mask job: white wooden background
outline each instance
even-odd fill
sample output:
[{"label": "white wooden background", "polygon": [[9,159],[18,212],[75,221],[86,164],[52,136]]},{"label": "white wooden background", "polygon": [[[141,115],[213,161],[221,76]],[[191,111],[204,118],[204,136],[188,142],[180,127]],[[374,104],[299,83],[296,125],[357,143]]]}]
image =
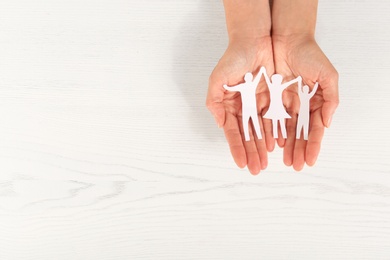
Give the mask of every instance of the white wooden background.
[{"label": "white wooden background", "polygon": [[339,71],[341,102],[331,128],[327,130],[318,164],[299,173],[283,165],[281,148],[270,154],[269,168],[256,177],[235,167],[222,132],[215,124],[204,105],[209,74],[224,51],[227,42],[222,2],[217,0],[0,0],[0,260],[135,259],[390,259],[390,43],[390,2],[386,0],[324,0],[320,2],[317,35],[320,45]]}]

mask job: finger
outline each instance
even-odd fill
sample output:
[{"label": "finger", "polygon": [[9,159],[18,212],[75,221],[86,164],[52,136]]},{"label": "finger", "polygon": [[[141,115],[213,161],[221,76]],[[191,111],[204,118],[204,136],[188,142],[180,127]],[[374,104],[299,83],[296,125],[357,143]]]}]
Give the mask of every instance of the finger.
[{"label": "finger", "polygon": [[262,130],[263,132],[263,138],[265,139],[266,147],[268,152],[272,152],[274,150],[275,146],[275,138],[273,137],[272,126],[272,121],[273,120],[264,118],[264,116],[268,110],[270,101],[269,97],[269,93],[268,91],[266,92],[261,94],[259,99],[257,99],[261,101],[258,104],[258,106],[261,110],[260,116],[259,118],[263,126]]},{"label": "finger", "polygon": [[331,64],[329,65],[330,69],[323,73],[319,80],[319,83],[323,92],[324,103],[322,110],[322,115],[323,125],[330,128],[332,117],[336,110],[338,106],[339,102],[339,98],[338,83],[339,77],[337,72]]},{"label": "finger", "polygon": [[219,127],[223,127],[225,123],[225,118],[226,114],[224,106],[222,102],[224,97],[225,89],[223,88],[223,84],[224,84],[223,80],[219,78],[214,76],[214,74],[212,74],[209,79],[209,84],[207,96],[206,101],[206,105],[209,110],[213,115],[215,119],[218,126]]},{"label": "finger", "polygon": [[[284,147],[285,143],[285,139],[283,137],[279,123],[278,124],[278,136],[277,140],[276,140],[279,147],[282,148]],[[283,118],[282,120],[284,120]]]},{"label": "finger", "polygon": [[283,148],[285,145],[285,140],[282,136],[281,138],[281,133],[279,130],[279,136],[277,140],[277,143],[280,148]]},{"label": "finger", "polygon": [[306,150],[306,161],[307,165],[312,166],[314,165],[318,157],[319,152],[321,147],[321,144],[324,133],[324,127],[321,116],[321,111],[318,109],[311,114],[310,120],[309,133],[307,145]]},{"label": "finger", "polygon": [[296,139],[295,141],[293,159],[293,166],[294,170],[299,171],[300,171],[303,169],[305,162],[305,154],[307,141],[302,138],[300,139]]},{"label": "finger", "polygon": [[288,113],[292,116],[291,119],[287,120],[286,125],[287,135],[287,139],[286,139],[283,151],[283,160],[285,165],[290,167],[293,163],[294,148],[295,146],[296,136],[297,114],[293,113]]},{"label": "finger", "polygon": [[256,175],[260,172],[261,168],[260,159],[258,151],[256,146],[255,139],[252,129],[252,124],[249,124],[249,132],[250,140],[246,141],[243,132],[244,134],[244,132],[242,124],[241,122],[239,125],[240,126],[240,130],[242,134],[242,142],[244,146],[247,160],[247,166],[249,170],[252,175]]},{"label": "finger", "polygon": [[266,141],[265,136],[264,126],[261,118],[258,118],[263,138],[261,139],[256,138],[255,141],[257,149],[259,156],[261,166],[261,170],[263,170],[267,168],[268,164],[268,157]]},{"label": "finger", "polygon": [[247,165],[247,161],[246,152],[244,147],[237,117],[236,117],[230,113],[226,113],[226,119],[224,127],[224,130],[225,136],[228,142],[230,150],[234,160],[238,167],[243,168]]},{"label": "finger", "polygon": [[262,121],[264,133],[263,138],[265,138],[266,145],[267,149],[268,152],[272,152],[274,150],[275,146],[275,138],[273,137],[272,126],[272,122],[270,119],[266,119],[264,118],[260,121]]}]

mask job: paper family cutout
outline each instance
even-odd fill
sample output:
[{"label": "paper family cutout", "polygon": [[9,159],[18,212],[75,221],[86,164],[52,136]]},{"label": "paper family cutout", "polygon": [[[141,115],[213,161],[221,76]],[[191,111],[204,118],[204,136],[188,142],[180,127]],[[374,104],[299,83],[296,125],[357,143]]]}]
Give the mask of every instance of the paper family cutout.
[{"label": "paper family cutout", "polygon": [[256,97],[256,89],[262,75],[264,75],[270,94],[270,106],[264,117],[272,120],[274,138],[278,138],[278,122],[280,126],[283,138],[286,139],[287,135],[285,123],[285,119],[292,118],[286,111],[282,99],[282,93],[287,87],[295,83],[298,83],[298,93],[300,101],[300,106],[297,127],[297,131],[296,138],[299,139],[301,134],[302,128],[304,133],[304,140],[308,140],[310,114],[309,110],[310,106],[310,100],[314,95],[318,87],[318,83],[316,83],[313,90],[309,93],[309,88],[306,84],[302,89],[302,79],[300,76],[288,82],[283,83],[283,77],[279,74],[275,74],[271,76],[271,80],[267,75],[265,67],[261,67],[259,72],[253,80],[253,74],[249,72],[245,74],[244,78],[245,82],[234,86],[222,85],[226,90],[240,92],[242,103],[242,120],[245,140],[250,141],[249,128],[249,121],[251,118],[258,139],[262,139],[259,121],[258,119]]}]

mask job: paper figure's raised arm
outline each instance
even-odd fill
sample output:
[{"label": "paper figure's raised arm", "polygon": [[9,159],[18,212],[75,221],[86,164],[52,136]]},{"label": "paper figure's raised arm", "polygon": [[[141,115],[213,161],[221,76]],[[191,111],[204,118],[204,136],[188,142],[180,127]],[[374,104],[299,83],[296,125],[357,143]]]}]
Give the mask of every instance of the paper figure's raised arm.
[{"label": "paper figure's raised arm", "polygon": [[312,98],[316,92],[318,88],[318,84],[319,85],[317,81],[312,91],[310,92],[309,97],[310,98]]},{"label": "paper figure's raised arm", "polygon": [[257,86],[261,78],[262,73],[261,69],[256,76],[253,81],[255,84]]},{"label": "paper figure's raised arm", "polygon": [[302,80],[301,76],[298,76],[297,78],[283,84],[282,83],[283,89],[284,89],[291,85],[295,83],[301,82]]},{"label": "paper figure's raised arm", "polygon": [[298,81],[298,94],[300,97],[303,93],[302,85],[302,81]]},{"label": "paper figure's raised arm", "polygon": [[240,91],[242,87],[242,84],[239,84],[235,86],[228,86],[225,84],[223,85],[224,89],[225,89],[229,91]]},{"label": "paper figure's raised arm", "polygon": [[264,74],[264,77],[268,86],[271,86],[272,84],[267,74],[266,69],[265,67],[261,67],[261,68],[258,75]]}]

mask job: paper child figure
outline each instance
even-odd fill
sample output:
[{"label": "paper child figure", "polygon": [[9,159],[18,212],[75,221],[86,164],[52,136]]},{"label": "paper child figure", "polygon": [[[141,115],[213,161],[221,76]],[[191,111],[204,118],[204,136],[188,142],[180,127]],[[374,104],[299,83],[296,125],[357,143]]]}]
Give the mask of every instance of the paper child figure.
[{"label": "paper child figure", "polygon": [[286,140],[287,136],[285,124],[285,118],[292,118],[286,111],[283,104],[282,97],[283,90],[287,88],[288,86],[301,80],[300,76],[295,79],[288,82],[282,84],[283,78],[281,74],[275,74],[271,76],[271,82],[267,74],[265,67],[262,67],[259,73],[263,73],[270,92],[270,106],[267,112],[264,116],[264,118],[272,119],[273,130],[273,134],[274,138],[278,138],[278,130],[277,126],[279,121],[283,138]]},{"label": "paper child figure", "polygon": [[245,140],[248,141],[250,140],[249,130],[248,125],[249,127],[249,119],[251,118],[258,139],[262,138],[259,121],[258,119],[256,97],[256,89],[258,84],[260,80],[261,75],[260,71],[257,75],[253,81],[253,73],[247,72],[244,77],[245,82],[231,87],[224,85],[223,86],[226,90],[231,91],[235,91],[240,92],[241,96],[242,104],[242,121],[244,132]]},{"label": "paper child figure", "polygon": [[302,84],[300,81],[298,84],[298,93],[300,100],[300,106],[298,120],[296,132],[296,139],[300,139],[302,129],[303,127],[304,136],[304,140],[308,140],[309,125],[310,115],[309,109],[310,107],[310,100],[314,95],[316,92],[318,88],[318,83],[316,83],[313,90],[309,93],[309,88],[307,85],[303,86],[303,91],[302,88]]}]

